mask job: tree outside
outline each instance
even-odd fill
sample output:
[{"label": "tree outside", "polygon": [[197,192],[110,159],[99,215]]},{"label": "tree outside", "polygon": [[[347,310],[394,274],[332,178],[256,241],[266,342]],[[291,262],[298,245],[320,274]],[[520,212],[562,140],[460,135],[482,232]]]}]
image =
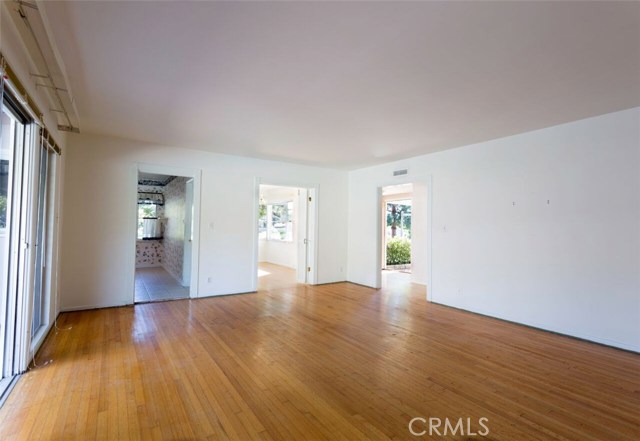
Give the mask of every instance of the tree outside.
[{"label": "tree outside", "polygon": [[411,264],[411,200],[387,201],[386,208],[386,265],[400,265],[405,266]]},{"label": "tree outside", "polygon": [[398,236],[410,239],[411,237],[411,200],[405,200],[403,201],[396,201],[388,202],[386,206],[387,208],[387,236],[393,238]]}]

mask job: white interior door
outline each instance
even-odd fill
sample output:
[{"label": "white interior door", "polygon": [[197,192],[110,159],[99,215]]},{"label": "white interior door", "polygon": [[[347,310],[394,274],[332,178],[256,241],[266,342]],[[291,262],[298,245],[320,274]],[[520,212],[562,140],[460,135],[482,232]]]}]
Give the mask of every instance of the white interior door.
[{"label": "white interior door", "polygon": [[184,227],[184,245],[183,262],[182,285],[186,287],[190,286],[193,236],[193,211],[194,207],[193,200],[193,179],[189,179],[186,183],[185,202]]},{"label": "white interior door", "polygon": [[308,221],[307,223],[308,215],[308,189],[298,189],[297,214],[297,223],[296,227],[297,241],[297,264],[296,279],[297,283],[307,283],[307,261]]}]

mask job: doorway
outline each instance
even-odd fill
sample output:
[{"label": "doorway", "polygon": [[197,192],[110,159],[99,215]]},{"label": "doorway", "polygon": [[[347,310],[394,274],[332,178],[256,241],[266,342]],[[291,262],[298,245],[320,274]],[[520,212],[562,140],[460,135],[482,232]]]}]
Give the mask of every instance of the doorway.
[{"label": "doorway", "polygon": [[381,206],[381,233],[381,279],[383,287],[397,286],[411,283],[412,261],[412,216],[413,194],[413,183],[382,187]]},{"label": "doorway", "polygon": [[193,297],[195,292],[192,288],[192,280],[197,280],[194,276],[194,248],[196,209],[194,193],[195,179],[192,177],[148,171],[141,167],[137,173],[136,191],[137,196],[134,292],[134,303],[143,303],[159,301],[183,299]]},{"label": "doorway", "polygon": [[291,287],[297,284],[315,284],[315,259],[316,189],[313,187],[258,184],[256,251],[256,278],[255,289],[264,290]]}]

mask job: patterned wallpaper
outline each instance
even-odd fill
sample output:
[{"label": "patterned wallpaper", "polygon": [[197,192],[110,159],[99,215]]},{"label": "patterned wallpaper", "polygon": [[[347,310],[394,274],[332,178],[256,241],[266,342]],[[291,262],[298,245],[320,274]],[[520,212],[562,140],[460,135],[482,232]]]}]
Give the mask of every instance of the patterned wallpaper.
[{"label": "patterned wallpaper", "polygon": [[141,192],[162,193],[164,192],[164,186],[147,185],[143,185],[139,184],[138,187],[138,191]]},{"label": "patterned wallpaper", "polygon": [[140,267],[151,266],[162,266],[178,280],[182,280],[184,245],[184,220],[187,178],[177,177],[164,186],[138,185],[138,191],[149,192],[160,192],[164,194],[165,202],[164,206],[157,206],[158,217],[164,218],[163,240],[138,240],[136,246],[136,266]]},{"label": "patterned wallpaper", "polygon": [[[163,187],[177,177],[174,176],[157,175],[153,176],[152,175],[153,179],[146,179],[139,173],[138,181],[139,185],[159,186]],[[146,176],[149,177],[149,175]]]},{"label": "patterned wallpaper", "polygon": [[[164,258],[164,248],[162,240],[137,240],[136,245],[136,267],[155,267],[162,266]],[[138,191],[141,192],[164,193],[164,186],[146,185],[138,185]],[[164,206],[158,205],[156,208],[157,217],[164,218]]]},{"label": "patterned wallpaper", "polygon": [[[161,186],[145,185],[138,185],[138,192],[162,193],[164,193],[165,189],[166,188]],[[159,204],[156,208],[156,212],[158,217],[160,218],[164,217],[164,206]]]},{"label": "patterned wallpaper", "polygon": [[161,266],[163,260],[164,250],[162,241],[158,240],[138,240],[136,244],[136,267],[142,267]]},{"label": "patterned wallpaper", "polygon": [[166,222],[164,232],[164,256],[163,267],[170,273],[179,280],[182,280],[184,245],[184,222],[186,191],[186,182],[189,178],[177,177],[164,187],[165,202],[164,211]]}]

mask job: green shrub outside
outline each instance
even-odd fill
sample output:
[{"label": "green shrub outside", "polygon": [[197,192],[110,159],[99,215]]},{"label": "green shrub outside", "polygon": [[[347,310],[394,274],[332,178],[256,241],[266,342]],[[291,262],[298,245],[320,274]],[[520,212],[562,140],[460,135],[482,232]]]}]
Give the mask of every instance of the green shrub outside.
[{"label": "green shrub outside", "polygon": [[3,195],[1,196],[0,197],[0,228],[5,228],[6,226],[6,217],[7,201],[7,197]]},{"label": "green shrub outside", "polygon": [[387,241],[386,265],[396,265],[411,264],[411,243],[409,240],[401,238],[394,238]]}]

